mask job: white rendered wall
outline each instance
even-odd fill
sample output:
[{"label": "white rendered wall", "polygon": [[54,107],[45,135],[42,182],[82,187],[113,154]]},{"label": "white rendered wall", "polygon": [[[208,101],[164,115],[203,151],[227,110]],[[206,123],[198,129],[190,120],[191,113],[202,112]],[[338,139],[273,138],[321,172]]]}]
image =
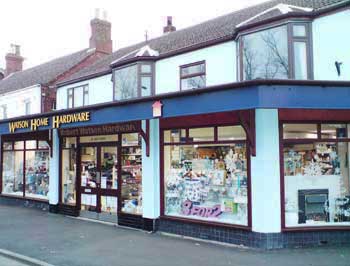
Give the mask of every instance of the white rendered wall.
[{"label": "white rendered wall", "polygon": [[[159,119],[150,119],[150,155],[148,158],[146,155],[146,146],[144,141],[142,141],[142,179],[143,201],[143,217],[153,219],[158,218],[160,214],[160,160],[159,131]],[[142,121],[142,125],[145,130],[145,121]]]},{"label": "white rendered wall", "polygon": [[279,145],[278,109],[256,109],[255,113],[256,125],[256,157],[251,157],[251,186],[252,208],[252,230],[256,232],[266,233],[281,232],[280,199],[280,168]]},{"label": "white rendered wall", "polygon": [[[313,40],[314,74],[314,80],[350,80],[350,55],[349,51],[350,37],[349,31],[350,21],[350,10],[345,11],[315,19],[313,23]],[[338,76],[335,66],[335,61],[342,62],[341,71],[341,76]]]},{"label": "white rendered wall", "polygon": [[56,109],[58,110],[67,108],[67,91],[68,89],[84,85],[88,85],[89,89],[89,105],[94,104],[109,102],[113,100],[113,88],[111,78],[112,74],[108,74],[102,76],[84,81],[79,82],[58,88],[56,98],[57,96],[57,100]]},{"label": "white rendered wall", "polygon": [[206,86],[209,86],[233,82],[236,82],[236,43],[232,41],[225,43],[190,52],[157,61],[155,66],[156,72],[155,81],[156,87],[156,94],[166,93],[170,92],[179,91],[180,87],[179,71],[180,71],[179,66],[199,61],[206,60]]},{"label": "white rendered wall", "polygon": [[[3,94],[0,94],[0,107],[5,105],[7,108],[7,118],[11,118],[25,115],[25,101],[31,101],[30,114],[35,114],[41,112],[41,85],[36,85],[27,88],[21,89],[16,91]],[[3,119],[1,112],[0,114],[0,120]]]},{"label": "white rendered wall", "polygon": [[52,150],[52,157],[50,157],[49,167],[49,204],[55,205],[58,204],[59,196],[59,138],[57,129],[53,129],[52,132],[52,139],[53,143]]}]

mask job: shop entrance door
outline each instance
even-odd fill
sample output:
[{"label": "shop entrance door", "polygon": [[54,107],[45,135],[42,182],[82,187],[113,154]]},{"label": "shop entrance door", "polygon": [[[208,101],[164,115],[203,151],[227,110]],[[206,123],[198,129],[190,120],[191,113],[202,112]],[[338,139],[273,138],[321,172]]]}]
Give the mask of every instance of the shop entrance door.
[{"label": "shop entrance door", "polygon": [[90,216],[99,219],[103,216],[117,216],[118,198],[118,176],[119,168],[118,145],[115,143],[100,143],[96,144],[89,143],[80,145],[80,190],[80,206],[81,212],[82,216]]}]

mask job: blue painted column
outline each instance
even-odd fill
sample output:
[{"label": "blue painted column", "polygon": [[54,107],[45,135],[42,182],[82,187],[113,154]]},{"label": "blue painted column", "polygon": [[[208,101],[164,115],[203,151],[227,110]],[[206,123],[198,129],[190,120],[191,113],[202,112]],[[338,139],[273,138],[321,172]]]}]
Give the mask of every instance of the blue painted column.
[{"label": "blue painted column", "polygon": [[52,149],[52,157],[50,158],[49,169],[49,204],[53,205],[57,205],[59,200],[59,138],[57,129],[53,129],[52,134],[52,142],[53,140]]},{"label": "blue painted column", "polygon": [[[146,155],[146,146],[144,140],[142,143],[142,179],[143,201],[143,218],[155,219],[159,217],[160,213],[160,153],[159,130],[159,119],[150,119],[150,155],[148,158]],[[142,124],[144,131],[147,123],[143,119]]]},{"label": "blue painted column", "polygon": [[264,233],[281,232],[281,227],[280,202],[281,202],[280,191],[280,168],[279,145],[279,134],[278,109],[255,109],[256,129],[256,157],[251,157],[251,184],[252,206],[252,231]]}]

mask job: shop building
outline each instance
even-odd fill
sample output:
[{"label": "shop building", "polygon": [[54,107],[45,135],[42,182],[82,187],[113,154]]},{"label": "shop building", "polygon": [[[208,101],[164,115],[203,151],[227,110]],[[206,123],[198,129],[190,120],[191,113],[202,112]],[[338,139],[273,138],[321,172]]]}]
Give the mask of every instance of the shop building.
[{"label": "shop building", "polygon": [[[349,137],[350,103],[348,97],[350,91],[349,70],[350,60],[345,47],[349,37],[343,34],[350,19],[349,1],[331,1],[327,4],[313,1],[271,1],[176,32],[170,17],[165,29],[172,29],[161,37],[121,49],[73,75],[57,85],[57,111],[1,121],[1,199],[44,203],[53,212],[102,220],[151,231],[157,231],[261,248],[279,248],[292,246],[349,243],[350,236]],[[336,49],[329,50],[330,41]]]}]

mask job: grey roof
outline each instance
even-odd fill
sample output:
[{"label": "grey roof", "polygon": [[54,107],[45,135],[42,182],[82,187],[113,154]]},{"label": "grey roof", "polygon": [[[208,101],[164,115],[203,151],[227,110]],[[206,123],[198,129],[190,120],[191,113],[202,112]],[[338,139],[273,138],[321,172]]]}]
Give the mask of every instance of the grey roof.
[{"label": "grey roof", "polygon": [[[76,80],[83,79],[96,74],[110,71],[110,63],[120,60],[121,61],[130,57],[135,54],[135,50],[139,49],[146,45],[159,52],[160,56],[196,45],[235,35],[237,30],[236,26],[245,21],[257,15],[262,12],[279,4],[284,4],[306,8],[311,8],[316,11],[336,5],[348,2],[350,0],[272,0],[263,3],[239,10],[187,28],[173,32],[165,34],[159,37],[152,39],[147,42],[141,42],[118,50],[111,55],[103,58],[91,65],[74,74],[60,84],[72,83]],[[281,15],[283,14],[275,9],[270,12],[265,13],[249,22],[249,24]],[[293,12],[306,12],[299,9],[291,8]]]},{"label": "grey roof", "polygon": [[62,74],[66,72],[79,63],[94,52],[94,49],[86,49],[61,57],[28,69],[11,74],[0,81],[0,94],[24,88],[34,85],[39,84],[47,84],[54,80]]}]

